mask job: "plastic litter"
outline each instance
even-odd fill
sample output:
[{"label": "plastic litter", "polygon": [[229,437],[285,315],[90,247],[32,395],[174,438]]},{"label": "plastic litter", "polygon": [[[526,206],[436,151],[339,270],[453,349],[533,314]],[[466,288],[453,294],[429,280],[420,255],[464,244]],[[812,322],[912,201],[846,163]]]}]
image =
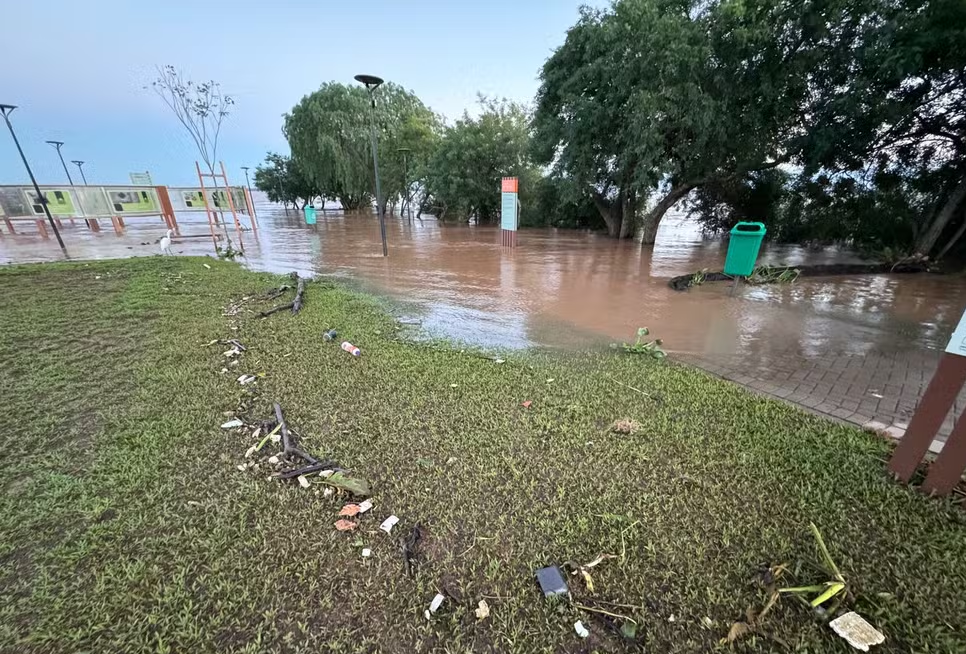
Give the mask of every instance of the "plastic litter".
[{"label": "plastic litter", "polygon": [[341,344],[341,348],[345,351],[357,357],[361,355],[361,350],[347,341],[345,341]]},{"label": "plastic litter", "polygon": [[580,638],[586,638],[590,635],[588,630],[584,626],[581,621],[577,620],[574,624],[575,631]]},{"label": "plastic litter", "polygon": [[254,375],[242,375],[237,380],[240,385],[245,385],[254,381],[258,378]]},{"label": "plastic litter", "polygon": [[854,648],[865,652],[869,651],[870,647],[885,642],[885,636],[858,614],[854,612],[848,612],[831,621],[829,625],[836,633],[843,638]]},{"label": "plastic litter", "polygon": [[362,557],[367,558],[371,557],[373,551],[369,548],[364,548],[361,553]]},{"label": "plastic litter", "polygon": [[392,528],[399,522],[399,518],[395,515],[391,515],[381,524],[379,528],[388,534],[391,533]]},{"label": "plastic litter", "polygon": [[536,578],[545,597],[549,597],[568,594],[568,587],[559,566],[549,566],[536,571]]},{"label": "plastic litter", "polygon": [[431,615],[437,612],[440,607],[445,599],[445,596],[439,593],[437,593],[430,605],[428,610],[425,611],[425,616],[427,620],[431,619]]},{"label": "plastic litter", "polygon": [[300,485],[304,488],[309,488],[311,484],[310,483],[308,479],[303,475],[299,475],[298,477],[298,481]]},{"label": "plastic litter", "polygon": [[221,426],[222,429],[231,429],[241,427],[245,424],[241,420],[237,418],[224,423]]},{"label": "plastic litter", "polygon": [[364,513],[371,509],[374,506],[370,500],[365,500],[358,505],[360,514]]},{"label": "plastic litter", "polygon": [[334,329],[330,329],[323,334],[323,340],[330,341],[334,340],[337,336],[337,331]]}]

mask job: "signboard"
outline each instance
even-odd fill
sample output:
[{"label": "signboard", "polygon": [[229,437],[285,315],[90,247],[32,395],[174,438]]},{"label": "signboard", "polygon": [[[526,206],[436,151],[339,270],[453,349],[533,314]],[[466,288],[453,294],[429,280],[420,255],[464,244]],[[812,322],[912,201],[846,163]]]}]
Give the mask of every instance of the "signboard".
[{"label": "signboard", "polygon": [[119,213],[160,213],[159,205],[156,197],[156,193],[153,189],[147,190],[125,188],[119,189],[109,189],[105,189],[108,196],[109,202],[114,212]]},{"label": "signboard", "polygon": [[150,173],[146,171],[147,172],[139,173],[133,172],[129,174],[130,180],[133,185],[154,186]]},{"label": "signboard", "polygon": [[190,209],[205,209],[205,201],[202,192],[200,191],[182,191],[181,193],[182,199],[186,207]]},{"label": "signboard", "polygon": [[[71,216],[77,214],[73,197],[70,191],[66,189],[49,189],[43,191],[50,213],[57,216]],[[45,215],[44,209],[40,199],[34,190],[25,190],[30,205],[32,210],[35,215]]]},{"label": "signboard", "polygon": [[518,178],[512,177],[506,177],[502,179],[501,189],[502,193],[501,198],[501,215],[502,241],[503,245],[510,247],[516,247],[516,233],[518,226],[519,207],[518,200]]},{"label": "signboard", "polygon": [[966,356],[966,312],[964,312],[945,350],[946,353],[962,356]]}]

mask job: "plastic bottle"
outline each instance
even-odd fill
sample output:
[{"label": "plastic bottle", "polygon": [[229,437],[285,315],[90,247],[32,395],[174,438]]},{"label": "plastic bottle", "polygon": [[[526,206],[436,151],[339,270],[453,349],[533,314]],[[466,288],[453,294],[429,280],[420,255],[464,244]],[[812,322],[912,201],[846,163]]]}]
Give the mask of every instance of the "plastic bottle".
[{"label": "plastic bottle", "polygon": [[346,341],[341,344],[341,348],[345,351],[357,357],[361,355],[361,350],[347,341]]},{"label": "plastic bottle", "polygon": [[323,339],[326,341],[330,341],[334,340],[337,336],[337,332],[335,329],[331,329],[323,334]]}]

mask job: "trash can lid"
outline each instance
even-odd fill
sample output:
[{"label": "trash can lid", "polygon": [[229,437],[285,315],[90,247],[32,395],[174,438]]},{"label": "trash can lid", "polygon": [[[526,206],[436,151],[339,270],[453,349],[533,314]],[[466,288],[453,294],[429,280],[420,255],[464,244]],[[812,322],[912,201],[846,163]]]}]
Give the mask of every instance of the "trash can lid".
[{"label": "trash can lid", "polygon": [[733,234],[762,234],[766,232],[765,224],[758,222],[738,222],[733,228],[730,233]]}]

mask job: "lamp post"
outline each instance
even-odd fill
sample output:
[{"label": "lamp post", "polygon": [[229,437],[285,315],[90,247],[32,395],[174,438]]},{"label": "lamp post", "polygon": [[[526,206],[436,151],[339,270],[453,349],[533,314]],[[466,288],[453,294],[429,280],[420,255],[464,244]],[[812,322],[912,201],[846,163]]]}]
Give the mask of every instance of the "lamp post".
[{"label": "lamp post", "polygon": [[55,147],[61,162],[66,175],[71,186],[74,185],[67,167],[61,152],[61,148],[65,142],[49,140],[45,143],[47,143]]},{"label": "lamp post", "polygon": [[376,88],[382,84],[384,80],[376,76],[360,74],[355,76],[355,80],[363,84],[369,93],[370,103],[370,119],[371,145],[373,154],[377,208],[384,256],[388,256],[388,251],[385,222],[384,209],[381,194],[381,187],[379,174],[378,161],[377,138],[375,124],[375,101],[374,92]]},{"label": "lamp post", "polygon": [[47,203],[46,197],[42,194],[13,129],[9,115],[17,107],[13,105],[0,104],[0,111],[3,115],[4,119],[12,137],[33,185],[39,201],[43,208],[49,223],[57,239],[59,245],[63,252],[65,258],[69,258],[65,245],[62,239],[57,226],[50,213]]},{"label": "lamp post", "polygon": [[85,186],[89,184],[86,179],[86,175],[83,173],[82,165],[86,162],[78,160],[72,160],[72,163],[76,165],[78,168]]},{"label": "lamp post", "polygon": [[403,153],[404,163],[403,178],[404,194],[402,210],[404,215],[409,204],[408,169],[408,154],[412,151],[411,148],[403,147],[397,148],[397,152]]},{"label": "lamp post", "polygon": [[257,213],[255,209],[254,203],[254,199],[250,183],[249,176],[249,166],[242,166],[241,168],[245,173],[246,183],[251,201],[253,217],[257,220]]}]

